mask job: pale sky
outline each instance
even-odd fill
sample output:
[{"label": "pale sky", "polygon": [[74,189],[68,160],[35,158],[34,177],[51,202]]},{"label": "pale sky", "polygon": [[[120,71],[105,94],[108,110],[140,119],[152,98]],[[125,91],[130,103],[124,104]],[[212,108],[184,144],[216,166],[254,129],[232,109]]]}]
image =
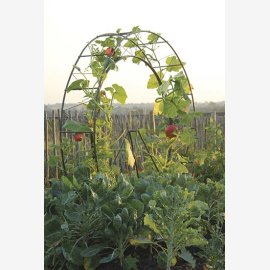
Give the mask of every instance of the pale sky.
[{"label": "pale sky", "polygon": [[[123,32],[131,30],[133,26],[138,26],[143,30],[148,30],[159,33],[172,45],[182,60],[187,63],[185,67],[193,88],[195,102],[214,101],[220,101],[225,99],[225,0],[182,0],[160,1],[111,1],[105,0],[101,1],[79,0],[45,0],[44,5],[44,104],[61,103],[66,83],[73,65],[85,44],[98,35],[115,31],[120,27]],[[128,96],[127,103],[153,102],[156,95],[155,90],[146,88],[149,73],[145,67],[127,63],[120,63],[118,72],[111,73],[106,82],[107,86],[113,83],[121,85],[126,89]],[[80,102],[76,97],[69,97],[66,102]]]}]

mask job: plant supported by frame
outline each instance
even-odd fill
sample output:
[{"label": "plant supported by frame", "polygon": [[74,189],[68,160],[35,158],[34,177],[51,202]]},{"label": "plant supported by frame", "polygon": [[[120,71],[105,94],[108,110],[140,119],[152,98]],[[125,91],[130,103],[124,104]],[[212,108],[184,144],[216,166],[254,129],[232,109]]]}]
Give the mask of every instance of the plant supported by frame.
[{"label": "plant supported by frame", "polygon": [[[118,64],[121,62],[131,61],[136,65],[145,65],[150,69],[151,73],[147,85],[149,91],[156,89],[158,96],[155,101],[153,111],[154,115],[160,115],[168,125],[175,121],[189,122],[193,120],[193,113],[188,111],[191,106],[195,112],[192,88],[184,67],[185,63],[181,61],[175,50],[160,34],[149,31],[145,31],[136,26],[129,32],[121,32],[121,28],[114,33],[105,34],[98,36],[90,41],[82,51],[74,65],[67,83],[62,103],[60,141],[62,141],[62,134],[66,132],[81,133],[85,132],[90,133],[91,145],[91,155],[93,162],[89,161],[92,173],[103,171],[110,165],[109,161],[119,147],[117,138],[113,138],[113,128],[111,115],[113,107],[113,102],[117,101],[122,104],[125,104],[127,97],[127,93],[123,86],[115,83],[108,87],[103,87],[104,82],[109,72],[118,70]],[[64,108],[66,96],[69,92],[82,91],[84,95],[83,100],[79,103],[85,105],[87,109],[87,124],[79,123],[66,119],[65,112],[68,108]],[[61,150],[63,168],[66,173],[64,152]],[[167,55],[160,55],[160,46]],[[171,133],[170,138],[175,137]],[[103,130],[106,125],[106,131]]]},{"label": "plant supported by frame", "polygon": [[[129,32],[123,32],[119,29],[115,32],[98,36],[85,45],[74,65],[67,83],[63,99],[60,123],[60,134],[61,144],[53,146],[61,152],[63,172],[59,179],[51,179],[45,189],[45,269],[89,270],[120,269],[124,270],[189,269],[224,269],[224,148],[223,135],[219,126],[211,120],[206,129],[210,139],[205,149],[196,150],[196,116],[191,85],[182,62],[173,48],[161,35],[150,31],[142,31],[139,27],[135,27]],[[115,101],[125,105],[128,95],[124,87],[117,82],[105,87],[104,83],[110,71],[117,71],[121,62],[131,61],[134,65],[145,65],[150,69],[151,73],[146,84],[149,91],[157,91],[158,96],[154,103],[153,114],[161,120],[154,130],[149,132],[143,129],[133,130],[123,129],[119,135],[115,132],[112,117],[113,105]],[[76,93],[84,95],[81,102],[87,108],[84,121],[70,120],[66,114],[68,108],[64,108],[66,95]],[[124,164],[115,162],[119,156],[124,156]],[[164,55],[160,55],[160,47],[168,49]],[[132,171],[135,167],[136,173]]]}]

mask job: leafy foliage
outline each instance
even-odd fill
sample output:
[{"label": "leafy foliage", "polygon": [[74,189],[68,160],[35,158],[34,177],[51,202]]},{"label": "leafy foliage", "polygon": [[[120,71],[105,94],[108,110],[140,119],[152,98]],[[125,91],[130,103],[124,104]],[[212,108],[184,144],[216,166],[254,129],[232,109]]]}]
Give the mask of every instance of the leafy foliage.
[{"label": "leafy foliage", "polygon": [[[87,124],[71,120],[66,121],[63,127],[72,132],[90,132],[95,130],[96,154],[91,148],[81,161],[80,166],[75,164],[68,155],[66,167],[68,174],[57,179],[50,179],[50,186],[45,188],[44,230],[45,238],[45,269],[92,270],[115,264],[119,269],[130,270],[140,269],[146,260],[150,258],[153,269],[175,269],[184,262],[194,269],[202,259],[209,268],[224,269],[224,144],[221,129],[211,120],[210,125],[205,128],[210,140],[206,148],[198,151],[194,146],[196,142],[196,132],[191,126],[197,114],[189,112],[191,101],[189,97],[191,88],[179,59],[175,56],[169,56],[166,60],[167,67],[163,70],[155,55],[159,34],[150,33],[147,37],[148,43],[142,50],[137,47],[141,39],[139,26],[135,26],[129,38],[125,39],[120,33],[121,29],[117,31],[118,35],[99,39],[89,48],[92,55],[88,69],[97,80],[100,87],[90,87],[90,82],[86,78],[75,81],[67,88],[67,92],[75,90],[83,90],[85,97],[87,110],[86,114]],[[126,164],[129,168],[133,168],[137,157],[128,141],[122,135],[114,141],[113,137],[111,116],[113,100],[125,105],[127,97],[125,89],[117,84],[101,89],[102,84],[110,70],[117,70],[117,61],[128,59],[122,53],[128,50],[134,53],[131,57],[134,64],[156,62],[160,83],[152,73],[147,83],[147,88],[156,89],[159,96],[155,101],[154,114],[161,116],[163,120],[154,133],[142,132],[149,151],[145,159],[141,161],[143,168],[139,178],[129,169],[125,174],[121,173],[120,168],[112,162],[115,149],[119,150],[115,142],[121,139],[125,145],[127,159]],[[75,143],[64,139],[61,146],[55,146],[65,154],[81,149]],[[165,137],[164,128],[173,121],[177,127],[172,138]],[[153,171],[153,164],[149,156],[158,164],[159,172]],[[107,48],[114,49],[114,53],[109,55],[105,53]],[[99,170],[96,169],[95,157],[99,160]],[[165,76],[169,72],[179,72],[173,75]],[[83,75],[79,67],[74,67]],[[56,158],[51,164],[58,163]],[[93,121],[93,115],[97,116]]]}]

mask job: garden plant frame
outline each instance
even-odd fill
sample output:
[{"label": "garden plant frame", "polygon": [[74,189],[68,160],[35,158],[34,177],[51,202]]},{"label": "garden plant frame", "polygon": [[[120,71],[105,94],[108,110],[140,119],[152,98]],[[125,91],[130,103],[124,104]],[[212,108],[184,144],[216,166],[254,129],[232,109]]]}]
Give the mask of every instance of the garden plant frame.
[{"label": "garden plant frame", "polygon": [[[117,48],[121,51],[121,55],[114,60],[114,64],[122,60],[126,61],[129,58],[134,59],[145,64],[151,71],[157,82],[158,87],[162,86],[164,79],[162,73],[165,69],[165,75],[169,69],[180,69],[182,70],[187,82],[188,91],[187,95],[191,102],[193,111],[195,112],[195,108],[194,99],[192,91],[192,86],[190,82],[184,65],[176,51],[169,42],[158,33],[146,30],[140,30],[139,27],[135,27],[129,32],[125,32],[121,33],[119,28],[115,33],[107,33],[97,36],[88,42],[82,50],[76,60],[69,75],[64,92],[61,108],[60,121],[60,130],[59,135],[60,143],[62,143],[64,133],[73,133],[72,131],[68,131],[63,128],[66,117],[65,111],[71,108],[64,108],[67,94],[70,86],[74,80],[78,80],[78,75],[80,75],[89,82],[94,80],[89,78],[92,73],[86,72],[82,72],[80,66],[80,62],[86,58],[92,59],[93,57],[106,56],[105,52],[94,54],[91,46],[100,39],[110,39],[116,41],[116,46],[113,48],[116,52]],[[82,90],[82,88],[86,88],[94,93],[96,101],[92,113],[93,125],[91,131],[80,131],[81,133],[90,133],[91,143],[91,147],[93,147],[93,155],[96,165],[96,171],[99,172],[99,162],[97,153],[96,122],[98,115],[98,105],[100,92],[107,75],[110,70],[111,57],[107,57],[108,61],[104,65],[100,75],[95,77],[95,82],[92,84],[72,90]],[[151,55],[151,46],[159,46],[166,47],[171,53],[166,57],[171,57],[173,63],[167,63],[163,64],[162,61],[165,57],[161,58],[154,52],[154,58],[152,53]],[[61,156],[63,173],[66,174],[65,158],[63,150],[61,148]],[[118,43],[119,39],[121,43],[125,42],[129,43],[130,47],[126,47]],[[139,135],[147,151],[147,147],[140,133]],[[135,162],[137,176],[139,176],[137,167]],[[194,119],[195,128],[196,130],[196,119]],[[158,171],[158,169],[154,161],[152,161]],[[86,53],[89,48],[90,53]],[[131,139],[130,132],[128,137]]]}]

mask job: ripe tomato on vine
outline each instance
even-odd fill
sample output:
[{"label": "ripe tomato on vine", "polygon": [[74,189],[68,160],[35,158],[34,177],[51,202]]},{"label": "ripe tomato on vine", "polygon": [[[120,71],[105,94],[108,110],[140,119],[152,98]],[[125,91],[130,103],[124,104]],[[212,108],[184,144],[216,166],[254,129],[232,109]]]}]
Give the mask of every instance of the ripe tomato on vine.
[{"label": "ripe tomato on vine", "polygon": [[173,133],[173,132],[177,130],[177,128],[175,124],[170,124],[172,125],[168,125],[165,130],[165,133],[168,138],[172,138],[177,136]]},{"label": "ripe tomato on vine", "polygon": [[82,141],[83,137],[84,139],[84,134],[82,133],[75,133],[74,136],[74,140],[78,142],[81,141]]},{"label": "ripe tomato on vine", "polygon": [[115,53],[115,52],[114,48],[110,47],[108,47],[105,51],[106,56],[108,57],[112,57]]}]

